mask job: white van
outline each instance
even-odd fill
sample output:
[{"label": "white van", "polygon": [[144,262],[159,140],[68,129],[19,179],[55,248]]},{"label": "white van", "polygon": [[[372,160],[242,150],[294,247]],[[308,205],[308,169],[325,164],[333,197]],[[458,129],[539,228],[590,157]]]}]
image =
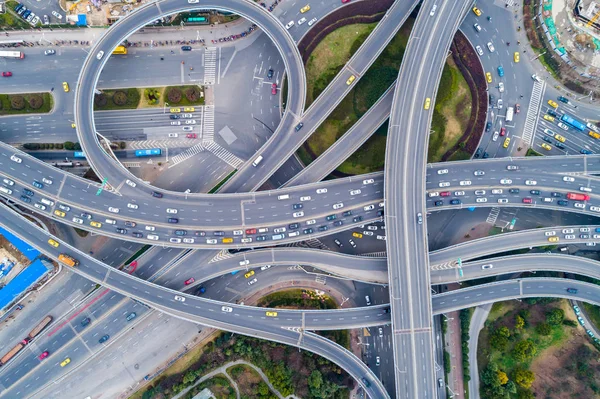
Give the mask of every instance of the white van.
[{"label": "white van", "polygon": [[112,219],[105,219],[105,223],[113,225],[117,224],[116,223],[116,221]]},{"label": "white van", "polygon": [[54,204],[54,202],[48,199],[44,198],[42,198],[41,201],[43,204],[50,206],[53,206]]},{"label": "white van", "polygon": [[278,196],[278,200],[286,200],[290,198],[290,195],[288,194],[283,194],[285,195],[280,195]]},{"label": "white van", "polygon": [[272,236],[272,240],[280,240],[285,238],[285,234],[277,234]]},{"label": "white van", "polygon": [[258,231],[258,233],[267,233],[269,230],[269,228],[259,228]]},{"label": "white van", "polygon": [[264,156],[260,155],[253,161],[252,165],[255,167],[257,167],[263,159],[263,157]]},{"label": "white van", "polygon": [[3,186],[0,186],[0,192],[7,194],[12,194],[12,190],[9,189]]}]

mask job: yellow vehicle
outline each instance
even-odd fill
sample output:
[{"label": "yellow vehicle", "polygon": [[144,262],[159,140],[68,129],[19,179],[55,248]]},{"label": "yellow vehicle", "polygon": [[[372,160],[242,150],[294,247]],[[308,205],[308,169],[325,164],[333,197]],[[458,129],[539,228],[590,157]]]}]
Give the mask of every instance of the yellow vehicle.
[{"label": "yellow vehicle", "polygon": [[354,232],[352,234],[353,237],[358,238],[363,238],[363,234],[362,233]]},{"label": "yellow vehicle", "polygon": [[62,85],[65,92],[69,92],[70,88],[69,90],[69,86],[67,82],[63,82]]},{"label": "yellow vehicle", "polygon": [[70,358],[66,358],[65,360],[60,363],[61,368],[62,367],[65,367],[67,365],[71,362],[71,359]]},{"label": "yellow vehicle", "polygon": [[550,115],[545,114],[543,117],[545,120],[552,122],[554,122],[555,118]]},{"label": "yellow vehicle", "polygon": [[520,56],[519,52],[515,52],[514,55],[514,62],[517,63],[520,61]]},{"label": "yellow vehicle", "polygon": [[75,123],[71,123],[71,126],[74,130],[76,128],[76,124]]},{"label": "yellow vehicle", "polygon": [[548,151],[550,151],[552,149],[550,145],[546,143],[542,143],[541,146],[544,149]]},{"label": "yellow vehicle", "polygon": [[222,243],[228,243],[226,244],[233,243],[233,238],[223,238]]},{"label": "yellow vehicle", "polygon": [[488,83],[492,83],[492,76],[490,72],[486,72],[486,79]]},{"label": "yellow vehicle", "polygon": [[126,55],[127,53],[128,52],[126,47],[124,46],[117,46],[115,50],[111,53],[114,54]]},{"label": "yellow vehicle", "polygon": [[300,11],[301,13],[305,13],[309,11],[310,10],[310,6],[308,3],[307,5],[301,8]]},{"label": "yellow vehicle", "polygon": [[554,101],[552,100],[548,100],[548,104],[552,107],[556,109],[557,107],[558,109],[558,104]]},{"label": "yellow vehicle", "polygon": [[271,317],[277,317],[278,313],[276,312],[267,311],[266,314],[266,316]]},{"label": "yellow vehicle", "polygon": [[55,248],[59,246],[60,244],[56,241],[52,239],[49,239],[48,242],[51,246],[55,247]]},{"label": "yellow vehicle", "polygon": [[430,108],[431,100],[430,98],[426,98],[425,102],[424,107],[425,110],[429,110]]},{"label": "yellow vehicle", "polygon": [[184,110],[184,112],[195,112],[195,108],[193,107],[185,107]]},{"label": "yellow vehicle", "polygon": [[481,16],[482,15],[482,11],[476,7],[473,7],[472,9],[473,13],[477,16]]},{"label": "yellow vehicle", "polygon": [[171,108],[170,111],[170,113],[179,113],[181,112],[181,108]]},{"label": "yellow vehicle", "polygon": [[509,145],[511,140],[510,139],[509,137],[506,137],[505,142],[504,140],[503,146],[504,148],[508,148]]},{"label": "yellow vehicle", "polygon": [[600,134],[597,133],[592,131],[589,131],[589,136],[590,136],[596,139],[600,139]]},{"label": "yellow vehicle", "polygon": [[79,265],[79,261],[68,255],[64,254],[59,254],[58,260],[63,263],[71,267],[75,267]]},{"label": "yellow vehicle", "polygon": [[351,85],[355,79],[356,78],[353,74],[352,76],[350,76],[346,82],[347,85]]},{"label": "yellow vehicle", "polygon": [[255,274],[255,272],[256,271],[252,270],[250,271],[244,275],[246,277],[244,278],[249,278]]},{"label": "yellow vehicle", "polygon": [[54,215],[61,217],[65,217],[66,215],[66,213],[62,211],[58,210],[54,210]]},{"label": "yellow vehicle", "polygon": [[559,241],[559,237],[555,236],[551,236],[553,237],[549,237],[548,240],[550,242],[557,242]]},{"label": "yellow vehicle", "polygon": [[94,221],[91,221],[90,224],[92,227],[100,228],[102,227],[102,223]]},{"label": "yellow vehicle", "polygon": [[555,134],[554,138],[562,143],[564,143],[566,141],[565,137],[562,136],[558,134]]}]

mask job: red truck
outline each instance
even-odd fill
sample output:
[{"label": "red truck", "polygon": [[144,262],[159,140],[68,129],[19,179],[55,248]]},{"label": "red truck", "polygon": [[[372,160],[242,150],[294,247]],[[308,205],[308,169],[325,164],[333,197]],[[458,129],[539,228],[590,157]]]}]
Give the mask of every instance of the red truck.
[{"label": "red truck", "polygon": [[567,196],[568,199],[573,200],[582,201],[586,201],[590,199],[590,196],[586,194],[576,193],[568,193]]}]

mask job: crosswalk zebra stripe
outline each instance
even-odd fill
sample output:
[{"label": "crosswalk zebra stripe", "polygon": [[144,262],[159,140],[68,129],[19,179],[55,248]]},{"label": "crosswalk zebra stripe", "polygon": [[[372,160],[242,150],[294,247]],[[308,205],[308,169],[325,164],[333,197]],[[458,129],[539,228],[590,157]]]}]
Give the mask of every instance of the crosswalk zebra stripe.
[{"label": "crosswalk zebra stripe", "polygon": [[524,127],[522,140],[530,146],[533,146],[533,141],[535,134],[535,130],[537,126],[538,116],[542,98],[545,87],[545,82],[541,82],[535,81],[533,87]]},{"label": "crosswalk zebra stripe", "polygon": [[239,158],[213,141],[209,142],[202,141],[205,149],[209,151],[228,164],[234,168],[237,169],[244,161]]}]

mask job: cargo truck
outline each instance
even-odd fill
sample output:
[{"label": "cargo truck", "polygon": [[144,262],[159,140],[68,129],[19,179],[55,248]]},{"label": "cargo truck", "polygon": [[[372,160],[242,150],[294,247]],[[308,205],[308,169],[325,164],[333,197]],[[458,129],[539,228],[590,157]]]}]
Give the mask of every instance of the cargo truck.
[{"label": "cargo truck", "polygon": [[72,257],[66,254],[60,254],[58,258],[59,261],[71,267],[75,267],[79,265],[79,261]]},{"label": "cargo truck", "polygon": [[0,359],[0,366],[4,365],[8,362],[17,354],[24,348],[26,343],[21,342],[14,347]]},{"label": "cargo truck", "polygon": [[573,200],[584,201],[588,201],[590,198],[590,196],[586,194],[576,193],[568,193],[567,196],[568,199]]},{"label": "cargo truck", "polygon": [[506,122],[511,122],[513,120],[514,112],[514,108],[512,107],[508,107],[507,109],[506,118]]},{"label": "cargo truck", "polygon": [[53,318],[52,316],[46,316],[37,326],[32,329],[28,335],[28,339],[29,341],[36,337],[41,331],[42,331],[52,322]]}]

